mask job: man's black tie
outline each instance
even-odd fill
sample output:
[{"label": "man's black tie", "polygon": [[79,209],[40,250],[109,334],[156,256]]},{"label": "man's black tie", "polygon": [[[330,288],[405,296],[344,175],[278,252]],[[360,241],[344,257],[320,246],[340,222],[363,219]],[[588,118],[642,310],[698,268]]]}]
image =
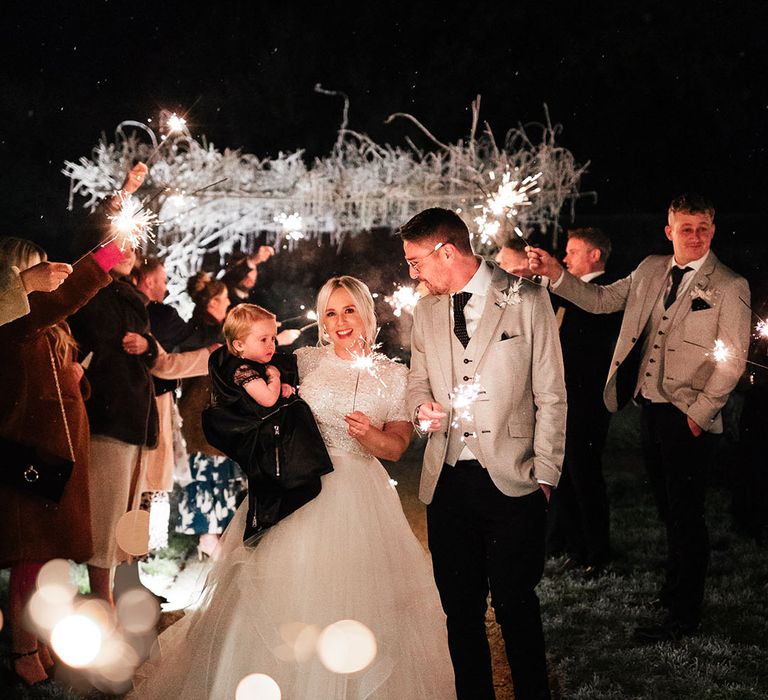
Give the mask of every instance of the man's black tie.
[{"label": "man's black tie", "polygon": [[689,267],[681,268],[676,266],[672,266],[670,274],[671,274],[672,284],[664,302],[664,308],[667,309],[674,303],[677,297],[677,293],[682,280],[686,273],[693,269]]},{"label": "man's black tie", "polygon": [[454,334],[466,349],[470,339],[467,331],[466,322],[464,314],[464,309],[471,296],[470,292],[458,292],[453,295],[454,323]]}]

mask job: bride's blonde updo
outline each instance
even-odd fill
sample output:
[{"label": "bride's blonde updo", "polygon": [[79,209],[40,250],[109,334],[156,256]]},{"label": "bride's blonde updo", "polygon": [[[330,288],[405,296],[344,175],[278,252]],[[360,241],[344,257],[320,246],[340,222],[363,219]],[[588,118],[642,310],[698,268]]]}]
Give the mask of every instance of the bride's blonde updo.
[{"label": "bride's blonde updo", "polygon": [[351,296],[363,321],[364,329],[364,341],[368,347],[373,346],[377,333],[376,320],[372,295],[367,285],[356,278],[344,275],[333,277],[326,282],[318,293],[316,308],[319,329],[318,336],[318,345],[325,345],[330,344],[330,339],[323,326],[323,320],[328,301],[333,292],[341,288],[345,289]]}]

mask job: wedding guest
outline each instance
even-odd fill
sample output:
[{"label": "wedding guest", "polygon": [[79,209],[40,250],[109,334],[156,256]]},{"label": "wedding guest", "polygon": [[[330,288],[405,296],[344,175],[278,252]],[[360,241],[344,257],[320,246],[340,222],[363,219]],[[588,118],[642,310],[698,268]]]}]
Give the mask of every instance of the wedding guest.
[{"label": "wedding guest", "polygon": [[256,253],[252,254],[240,253],[232,254],[228,259],[225,272],[221,279],[227,285],[231,306],[247,302],[252,302],[252,294],[258,277],[257,266],[269,259],[275,252],[271,246],[260,246]]},{"label": "wedding guest", "polygon": [[136,254],[126,247],[125,256],[111,271],[112,281],[71,319],[72,331],[80,346],[81,356],[92,354],[86,375],[93,389],[86,405],[91,426],[91,465],[89,483],[94,505],[90,512],[94,538],[94,554],[88,565],[92,592],[105,600],[113,603],[113,581],[115,566],[130,559],[116,541],[117,522],[127,511],[138,507],[140,496],[137,486],[140,478],[142,449],[157,445],[158,418],[151,372],[158,355],[158,345],[151,335],[144,300],[127,278],[134,266]]},{"label": "wedding guest", "polygon": [[[567,404],[566,438],[562,477],[550,503],[548,545],[550,555],[562,545],[568,556],[560,570],[570,570],[587,579],[601,575],[610,560],[609,504],[602,466],[602,455],[608,432],[610,415],[602,399],[605,375],[608,369],[621,322],[621,313],[593,315],[560,297],[554,297],[564,364]],[[568,231],[564,263],[569,273],[590,284],[604,285],[614,281],[605,271],[612,244],[607,235],[597,228],[578,228]]]},{"label": "wedding guest", "polygon": [[[19,680],[31,685],[45,680],[52,661],[49,651],[22,622],[23,607],[34,588],[39,570],[47,560],[60,557],[84,563],[93,553],[93,543],[89,513],[92,496],[89,490],[89,427],[84,402],[89,390],[81,367],[76,361],[77,347],[65,319],[84,305],[111,280],[107,270],[123,256],[116,244],[110,244],[51,277],[45,265],[46,254],[38,245],[21,239],[5,238],[0,241],[0,266],[16,266],[23,278],[25,272],[36,267],[50,282],[40,286],[51,293],[29,295],[29,314],[0,327],[0,435],[2,439],[20,442],[75,462],[59,501],[13,488],[0,479],[0,532],[0,566],[10,566],[9,605],[13,669]],[[3,462],[3,473],[8,474],[15,466]]]},{"label": "wedding guest", "polygon": [[505,271],[509,273],[528,278],[534,278],[533,274],[528,266],[528,261],[525,241],[516,234],[512,234],[505,238],[495,258],[495,262]]},{"label": "wedding guest", "polygon": [[164,303],[167,293],[167,274],[163,261],[155,257],[150,256],[143,259],[141,263],[133,271],[132,278],[137,289],[146,297],[148,315],[153,336],[168,353],[172,352],[191,332],[190,326],[180,315],[178,311],[174,306]]},{"label": "wedding guest", "polygon": [[[179,315],[175,308],[163,303],[167,290],[167,276],[162,262],[156,258],[148,257],[132,273],[133,282],[145,301],[150,322],[150,331],[159,344],[158,357],[151,369],[153,378],[159,423],[157,446],[143,451],[142,459],[141,478],[138,488],[141,493],[141,508],[150,510],[153,521],[163,509],[151,509],[152,504],[168,507],[169,493],[173,488],[175,459],[174,441],[182,439],[175,428],[177,411],[174,399],[174,392],[183,378],[206,375],[208,371],[208,358],[211,351],[217,348],[217,344],[189,352],[177,353],[171,352],[190,332],[188,325]],[[151,549],[167,546],[167,520],[165,532],[157,535],[157,541],[150,542]],[[151,534],[158,532],[157,527],[151,527]]]},{"label": "wedding guest", "polygon": [[[202,429],[201,415],[210,398],[211,384],[208,375],[184,379],[178,405],[182,420],[182,433],[186,444],[192,481],[184,487],[182,498],[179,504],[179,516],[175,531],[198,536],[198,555],[215,557],[219,538],[230,521],[238,504],[238,497],[245,489],[244,475],[237,464],[207,442]],[[223,343],[222,328],[230,304],[228,290],[223,281],[212,279],[208,273],[198,273],[189,280],[187,290],[195,305],[190,323],[191,332],[179,347],[180,352],[212,347]]]},{"label": "wedding guest", "polygon": [[[609,411],[615,412],[631,400],[642,406],[641,431],[645,464],[656,505],[667,534],[667,557],[664,582],[652,606],[667,612],[656,624],[636,628],[636,639],[648,642],[676,640],[697,630],[701,621],[710,548],[705,512],[707,477],[723,426],[722,409],[745,368],[750,331],[749,288],[746,280],[721,263],[710,249],[715,232],[713,203],[699,194],[685,194],[674,199],[668,208],[665,235],[672,244],[672,255],[649,255],[629,276],[605,286],[584,282],[565,270],[552,256],[537,247],[528,249],[530,269],[549,278],[551,291],[592,313],[625,312],[604,389],[604,400]],[[711,352],[716,340],[725,343],[730,355],[722,362],[716,361]]]}]

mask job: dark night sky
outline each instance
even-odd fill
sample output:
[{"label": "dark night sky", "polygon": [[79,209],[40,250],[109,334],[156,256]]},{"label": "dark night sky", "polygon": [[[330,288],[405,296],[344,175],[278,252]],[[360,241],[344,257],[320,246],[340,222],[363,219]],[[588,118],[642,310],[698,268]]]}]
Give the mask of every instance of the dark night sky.
[{"label": "dark night sky", "polygon": [[[205,134],[218,148],[231,147],[262,155],[304,147],[310,156],[326,154],[334,142],[341,115],[340,101],[314,93],[314,84],[346,92],[351,100],[350,127],[399,146],[418,132],[406,124],[384,125],[385,116],[397,110],[412,113],[444,141],[455,141],[469,132],[471,99],[482,94],[482,114],[499,136],[516,123],[542,120],[546,102],[553,120],[564,126],[560,142],[591,167],[581,189],[598,191],[598,204],[578,204],[580,213],[602,215],[663,214],[670,198],[684,189],[698,189],[712,196],[720,212],[739,217],[761,213],[764,203],[768,102],[765,31],[768,27],[768,4],[764,0],[702,3],[637,2],[523,3],[516,2],[423,4],[318,3],[309,11],[287,2],[208,3],[197,10],[192,3],[101,2],[17,3],[3,17],[4,48],[0,137],[3,232],[53,243],[73,222],[66,210],[68,182],[59,172],[64,160],[87,155],[103,130],[111,137],[120,120],[156,118],[160,108],[187,110],[194,135]],[[744,225],[744,240],[763,232]]]}]

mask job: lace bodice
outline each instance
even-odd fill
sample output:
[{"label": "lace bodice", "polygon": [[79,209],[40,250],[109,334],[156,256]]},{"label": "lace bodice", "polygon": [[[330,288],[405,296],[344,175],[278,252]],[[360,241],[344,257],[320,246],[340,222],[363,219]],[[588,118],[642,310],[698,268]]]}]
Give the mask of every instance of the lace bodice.
[{"label": "lace bodice", "polygon": [[406,407],[407,367],[377,353],[372,371],[354,369],[351,361],[346,361],[336,356],[331,346],[323,347],[305,347],[296,350],[300,382],[299,393],[311,408],[326,445],[362,455],[368,454],[360,443],[348,434],[344,415],[355,410],[365,413],[375,427],[380,428],[388,422],[409,420]]}]

